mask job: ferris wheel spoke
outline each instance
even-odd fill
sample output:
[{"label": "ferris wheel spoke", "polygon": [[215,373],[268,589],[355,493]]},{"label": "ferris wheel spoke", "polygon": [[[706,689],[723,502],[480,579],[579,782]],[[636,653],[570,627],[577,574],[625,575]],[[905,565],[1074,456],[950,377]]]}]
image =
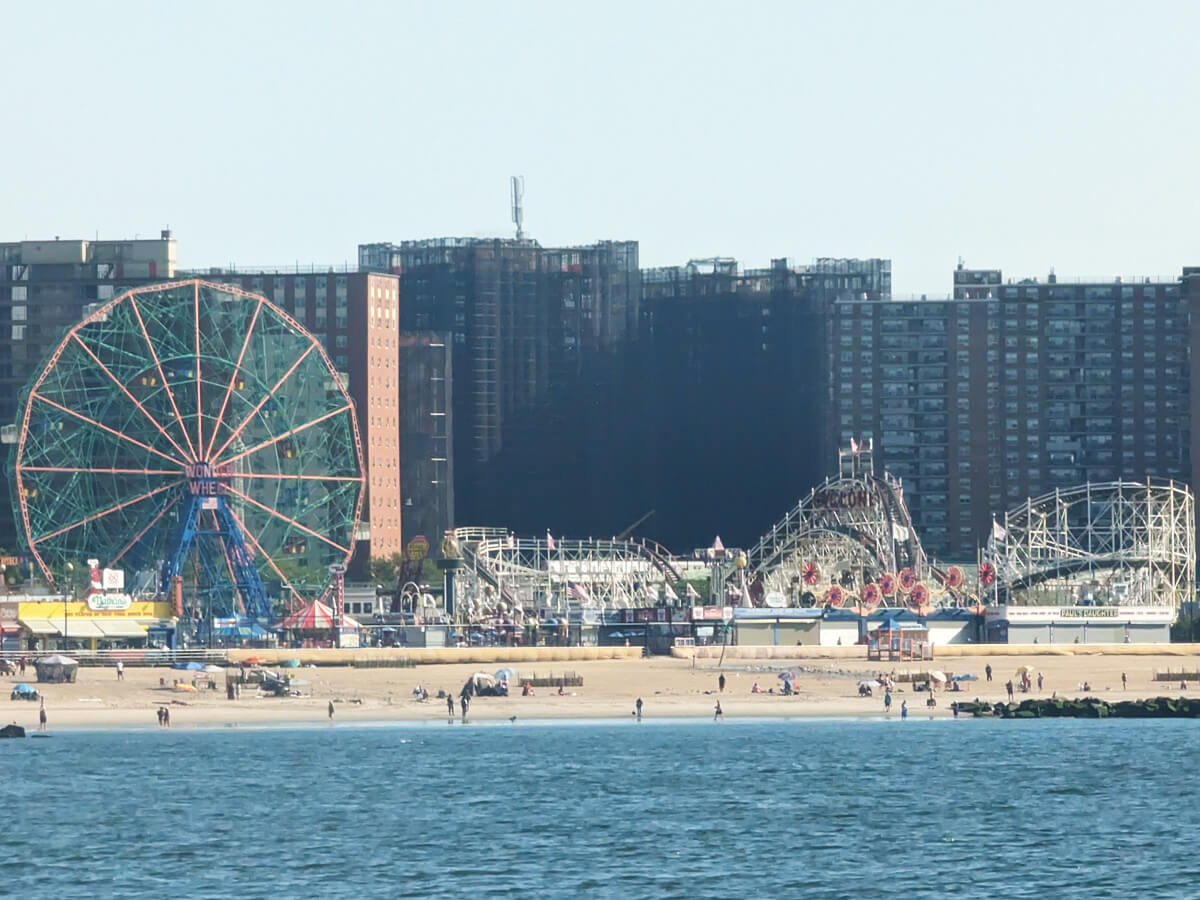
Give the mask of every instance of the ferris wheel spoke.
[{"label": "ferris wheel spoke", "polygon": [[79,336],[77,332],[73,332],[72,337],[105,374],[137,408],[150,423],[161,433],[182,456],[187,457],[187,452],[168,433],[163,427],[132,394]]},{"label": "ferris wheel spoke", "polygon": [[234,479],[259,479],[282,480],[299,480],[343,482],[352,482],[363,483],[365,479],[361,476],[304,475],[302,474],[237,472],[229,476]]},{"label": "ferris wheel spoke", "polygon": [[246,417],[242,421],[225,442],[215,453],[209,455],[210,459],[219,457],[240,434],[254,418],[265,404],[272,398],[279,389],[313,351],[318,346],[314,338],[312,343],[307,348]]},{"label": "ferris wheel spoke", "polygon": [[181,474],[182,469],[165,470],[86,467],[33,466],[17,464],[14,468],[19,472],[42,472],[71,474],[75,473],[88,474],[175,476]]},{"label": "ferris wheel spoke", "polygon": [[176,505],[180,498],[178,494],[169,500],[162,508],[111,561],[110,566],[114,566],[130,549],[136,545],[157,522],[161,519],[163,515]]},{"label": "ferris wheel spoke", "polygon": [[129,296],[129,300],[136,319],[170,403],[181,431],[190,450],[192,459],[199,458],[196,449],[192,444],[191,438],[178,407],[170,384],[167,380],[159,358],[152,342],[136,301],[136,295],[132,292]]},{"label": "ferris wheel spoke", "polygon": [[350,404],[346,404],[306,423],[265,441],[232,457],[219,461],[218,465],[229,465],[243,458],[275,444],[292,436],[317,425],[351,408]]},{"label": "ferris wheel spoke", "polygon": [[195,357],[196,420],[197,434],[196,448],[204,448],[202,423],[203,419],[203,408],[201,396],[201,364],[200,341],[199,285],[197,281],[193,286],[194,303]]},{"label": "ferris wheel spoke", "polygon": [[288,523],[303,532],[331,546],[345,554],[350,554],[350,548],[344,547],[293,519],[239,491],[231,486],[227,486],[227,490],[231,493],[280,520]]},{"label": "ferris wheel spoke", "polygon": [[243,535],[253,546],[258,553],[263,557],[274,572],[280,577],[282,583],[295,595],[295,590],[291,587],[289,578],[283,573],[270,555],[265,552],[250,530],[234,510],[230,506],[229,513],[241,530]]},{"label": "ferris wheel spoke", "polygon": [[241,349],[229,380],[222,404],[212,427],[212,431],[206,453],[206,458],[211,458],[214,445],[225,415],[235,383],[260,314],[264,301],[260,298],[251,317]]},{"label": "ferris wheel spoke", "polygon": [[182,478],[112,506],[104,510],[90,515],[50,533],[34,538],[30,536],[30,544],[42,543],[85,524],[96,521],[111,514],[148,499],[165,491],[183,484],[187,480]]},{"label": "ferris wheel spoke", "polygon": [[173,457],[140,441],[58,403],[39,393],[32,393],[29,398],[38,400],[56,408],[74,417],[116,437],[129,442],[143,449],[178,465],[181,471],[186,466],[184,462]]}]

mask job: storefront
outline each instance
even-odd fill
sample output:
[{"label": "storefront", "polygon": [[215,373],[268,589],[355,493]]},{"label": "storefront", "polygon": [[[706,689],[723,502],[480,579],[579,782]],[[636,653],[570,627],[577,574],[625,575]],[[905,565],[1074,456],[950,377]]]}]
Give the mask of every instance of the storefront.
[{"label": "storefront", "polygon": [[1166,643],[1170,642],[1170,627],[1175,618],[1175,612],[1170,607],[1052,607],[1003,606],[987,607],[985,619],[987,640],[991,643],[1034,644],[1065,644]]},{"label": "storefront", "polygon": [[17,615],[21,634],[21,649],[43,649],[75,647],[92,650],[122,647],[145,647],[150,627],[160,634],[174,627],[170,604],[165,602],[137,601],[125,594],[94,594],[84,600],[44,599],[19,602]]},{"label": "storefront", "polygon": [[822,633],[821,610],[813,608],[737,608],[733,610],[734,642],[740,646],[811,646],[820,643]]}]

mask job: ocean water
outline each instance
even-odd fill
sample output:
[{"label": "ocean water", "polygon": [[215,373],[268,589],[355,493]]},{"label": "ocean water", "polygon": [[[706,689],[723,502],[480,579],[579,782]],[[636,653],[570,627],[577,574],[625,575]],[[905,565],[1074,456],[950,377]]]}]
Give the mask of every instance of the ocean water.
[{"label": "ocean water", "polygon": [[665,721],[634,721],[258,729],[59,732],[49,738],[0,741],[0,894],[53,897],[689,897],[1193,897],[1200,894],[1200,812],[1193,771],[1200,723],[1189,721],[787,720]]}]

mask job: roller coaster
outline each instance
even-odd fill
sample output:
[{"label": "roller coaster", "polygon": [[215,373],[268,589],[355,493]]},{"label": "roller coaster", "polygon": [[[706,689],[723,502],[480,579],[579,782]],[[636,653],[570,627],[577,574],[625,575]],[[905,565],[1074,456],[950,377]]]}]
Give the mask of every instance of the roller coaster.
[{"label": "roller coaster", "polygon": [[984,576],[994,576],[991,601],[1016,605],[1169,606],[1174,609],[1195,599],[1195,535],[1193,494],[1188,487],[1176,482],[1116,482],[1083,485],[1030,499],[1005,514],[995,525],[982,556]]},{"label": "roller coaster", "polygon": [[609,610],[656,605],[663,600],[659,585],[678,583],[682,578],[665,549],[653,541],[643,540],[545,538],[519,537],[501,528],[458,528],[454,535],[464,563],[457,574],[461,616],[468,620],[505,619],[518,623],[541,610],[564,614],[587,610],[600,614]]},{"label": "roller coaster", "polygon": [[888,473],[874,475],[873,445],[853,445],[850,450],[839,451],[838,477],[827,480],[799,502],[746,553],[747,592],[752,603],[808,607],[820,606],[853,608],[865,612],[880,606],[906,606],[921,611],[937,606],[975,605],[976,599],[968,589],[963,571],[957,567],[938,567],[928,559],[915,532],[899,480]]},{"label": "roller coaster", "polygon": [[[1087,606],[1139,605],[1177,608],[1195,597],[1195,549],[1194,500],[1189,487],[1175,482],[1118,482],[1083,485],[1030,499],[996,521],[976,573],[969,575],[957,565],[942,566],[928,558],[913,527],[900,481],[887,472],[876,475],[871,444],[839,451],[838,472],[799,501],[749,551],[720,552],[713,561],[709,601],[726,605],[847,608],[864,615],[879,607],[906,608],[921,614],[949,606],[981,610],[984,604]],[[538,609],[574,614],[680,602],[670,591],[682,578],[668,551],[652,541],[533,538],[517,537],[504,529],[460,528],[454,534],[462,550],[459,589],[464,619],[506,618],[518,623]]]}]

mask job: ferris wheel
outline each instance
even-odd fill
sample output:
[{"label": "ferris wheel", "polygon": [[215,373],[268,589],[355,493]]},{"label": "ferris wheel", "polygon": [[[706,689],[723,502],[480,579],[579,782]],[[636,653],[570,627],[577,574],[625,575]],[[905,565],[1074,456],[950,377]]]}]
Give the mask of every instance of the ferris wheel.
[{"label": "ferris wheel", "polygon": [[183,579],[214,598],[204,613],[229,614],[241,611],[253,618],[270,617],[264,579],[294,585],[308,571],[321,587],[329,566],[349,561],[361,508],[364,482],[362,452],[352,401],[319,341],[269,300],[234,288],[194,280],[129,290],[90,314],[63,338],[22,397],[16,446],[10,466],[16,518],[34,560],[50,581],[70,562],[95,557],[108,567],[157,571],[162,589],[179,593]]}]

